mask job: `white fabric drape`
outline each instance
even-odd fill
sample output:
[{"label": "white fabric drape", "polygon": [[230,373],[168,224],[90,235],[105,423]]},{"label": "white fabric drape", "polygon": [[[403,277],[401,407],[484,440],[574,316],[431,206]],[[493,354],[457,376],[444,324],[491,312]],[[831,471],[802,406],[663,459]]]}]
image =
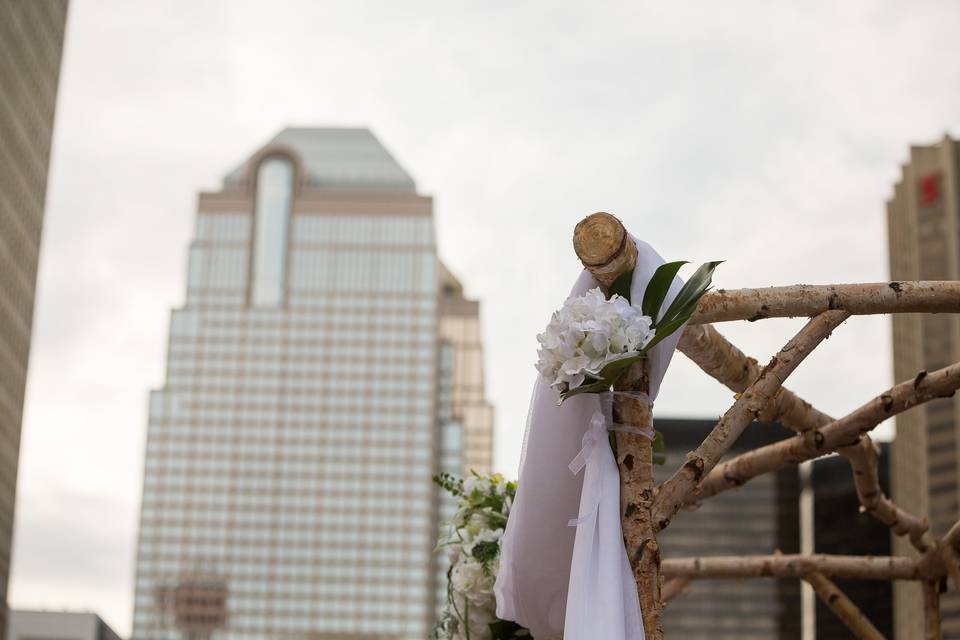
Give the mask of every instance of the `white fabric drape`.
[{"label": "white fabric drape", "polygon": [[[533,392],[520,463],[518,492],[501,543],[500,567],[495,586],[498,618],[515,621],[530,630],[536,640],[559,638],[570,640],[644,640],[636,587],[623,544],[619,502],[619,473],[605,434],[610,422],[597,394],[576,395],[558,406],[558,393],[538,376]],[[634,239],[639,253],[630,294],[635,305],[639,305],[650,278],[664,261],[647,243]],[[656,345],[649,354],[651,399],[655,399],[683,328]],[[581,295],[598,284],[586,269],[574,284],[570,296]],[[663,308],[675,297],[683,283],[677,277],[672,284]],[[584,470],[575,474],[578,464],[570,464],[583,451]],[[567,525],[574,518],[576,527]]]}]

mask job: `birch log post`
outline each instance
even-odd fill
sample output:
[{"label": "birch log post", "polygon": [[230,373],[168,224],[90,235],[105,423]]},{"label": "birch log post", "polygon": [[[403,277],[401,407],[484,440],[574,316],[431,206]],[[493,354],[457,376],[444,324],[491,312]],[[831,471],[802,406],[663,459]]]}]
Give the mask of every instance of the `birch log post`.
[{"label": "birch log post", "polygon": [[[616,432],[617,460],[620,476],[620,505],[625,547],[637,585],[646,637],[650,640],[661,640],[663,636],[661,623],[663,604],[661,597],[660,555],[651,517],[654,485],[652,441],[640,434]],[[618,219],[608,213],[594,213],[575,226],[573,241],[575,251],[583,264],[601,285],[608,288],[619,275],[634,268],[637,260],[637,248]],[[629,368],[616,384],[613,404],[614,420],[619,423],[641,427],[652,427],[652,407],[634,394],[649,394],[649,372],[647,360],[642,360]]]}]

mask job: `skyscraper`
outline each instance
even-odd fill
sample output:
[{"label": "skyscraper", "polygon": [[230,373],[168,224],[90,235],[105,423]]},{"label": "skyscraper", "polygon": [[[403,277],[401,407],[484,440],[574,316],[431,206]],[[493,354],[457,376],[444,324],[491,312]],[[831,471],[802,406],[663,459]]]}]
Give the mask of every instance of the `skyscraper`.
[{"label": "skyscraper", "polygon": [[441,502],[429,476],[452,461],[456,470],[490,464],[492,412],[484,399],[476,302],[464,299],[455,278],[439,265],[434,240],[431,199],[417,194],[414,182],[367,129],[286,129],[227,176],[221,192],[200,194],[195,238],[190,248],[186,303],[172,314],[165,385],[151,393],[135,592],[134,638],[156,640],[215,638],[424,638],[435,612],[437,565],[433,554]]},{"label": "skyscraper", "polygon": [[[849,462],[841,456],[833,455],[814,460],[812,470],[812,485],[814,496],[814,536],[816,553],[867,556],[889,556],[891,552],[891,539],[889,528],[861,509]],[[893,623],[892,601],[893,583],[879,580],[853,580],[833,578],[842,592],[849,597],[871,623],[887,638],[892,637]],[[850,638],[850,631],[840,618],[818,597],[815,606],[815,637],[819,640],[845,640]],[[889,443],[878,443],[880,450],[878,474],[881,487],[886,493],[889,482]]]},{"label": "skyscraper", "polygon": [[[947,136],[935,145],[911,147],[909,162],[902,166],[902,175],[887,206],[891,280],[960,280],[960,145]],[[960,485],[958,470],[958,428],[960,424],[960,398],[959,394],[953,398],[936,400],[897,416],[891,460],[891,486],[894,500],[914,512],[929,517],[933,534],[942,535],[958,518],[958,492]],[[895,314],[893,318],[894,373],[897,381],[912,379],[921,370],[932,371],[960,360],[960,317],[955,314]],[[913,638],[922,636],[923,612],[919,585],[899,581],[894,585],[896,638]],[[944,637],[960,638],[960,594],[949,592],[941,598]],[[903,539],[894,539],[894,550],[898,553],[911,553],[911,545]]]},{"label": "skyscraper", "polygon": [[7,592],[23,404],[31,336],[37,269],[54,117],[67,10],[67,0],[0,0],[0,176],[0,372],[0,478],[0,639],[4,636],[7,620]]},{"label": "skyscraper", "polygon": [[[799,508],[800,480],[794,467],[755,478],[735,491],[724,492],[707,500],[695,511],[682,513],[658,537],[663,558],[784,553],[798,553],[800,543]],[[796,579],[754,580],[704,580],[692,581],[690,592],[671,601],[665,612],[664,627],[667,637],[695,640],[799,640],[801,631],[800,588]],[[655,418],[655,427],[663,433],[667,447],[665,464],[655,468],[655,479],[661,483],[685,460],[687,453],[697,447],[716,425],[716,421]],[[751,426],[734,444],[730,454],[737,454],[790,436],[790,432],[776,424],[757,423]]]}]

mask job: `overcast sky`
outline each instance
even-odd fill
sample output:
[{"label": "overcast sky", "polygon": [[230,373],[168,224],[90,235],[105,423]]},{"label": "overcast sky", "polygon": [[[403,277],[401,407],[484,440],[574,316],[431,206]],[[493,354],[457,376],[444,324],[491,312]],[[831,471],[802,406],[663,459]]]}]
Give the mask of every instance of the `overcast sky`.
[{"label": "overcast sky", "polygon": [[[62,70],[22,444],[11,595],[12,606],[94,609],[122,634],[128,634],[148,389],[162,385],[169,311],[183,302],[187,245],[191,237],[197,191],[218,189],[223,175],[287,124],[369,126],[414,177],[421,192],[434,196],[440,254],[482,306],[489,396],[497,409],[496,465],[514,476],[539,333],[580,271],[569,240],[576,221],[597,209],[613,212],[669,259],[726,259],[715,279],[724,288],[887,279],[884,203],[911,143],[928,143],[960,130],[960,4],[949,2],[668,3],[614,2],[292,2],[72,0]],[[843,325],[793,376],[788,385],[829,413],[843,414],[892,383],[888,319],[856,318]],[[716,417],[730,404],[732,395],[678,355],[655,409],[659,415]],[[721,327],[744,350],[765,360],[795,332],[800,321],[780,320]]]}]

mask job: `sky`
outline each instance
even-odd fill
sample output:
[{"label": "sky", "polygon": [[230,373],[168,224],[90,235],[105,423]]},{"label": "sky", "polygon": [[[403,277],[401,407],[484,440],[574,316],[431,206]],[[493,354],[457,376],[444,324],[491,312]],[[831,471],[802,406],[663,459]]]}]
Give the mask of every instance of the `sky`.
[{"label": "sky", "polygon": [[[514,477],[536,356],[536,339],[580,272],[570,241],[575,222],[597,209],[612,212],[669,260],[725,260],[714,281],[723,288],[813,283],[882,281],[887,278],[885,203],[910,147],[960,133],[960,4],[952,2],[540,2],[372,2],[191,0],[139,3],[116,0],[73,0],[70,8],[53,147],[22,442],[10,598],[11,606],[95,610],[123,635],[129,633],[148,390],[162,385],[169,311],[183,303],[186,261],[198,191],[219,190],[222,176],[286,125],[369,126],[434,201],[440,256],[482,304],[488,394],[497,411],[496,468]],[[794,373],[787,385],[828,413],[843,415],[892,384],[889,319],[863,316],[849,320]],[[655,410],[661,416],[717,417],[733,402],[730,393],[678,355],[663,385]],[[767,320],[719,327],[741,349],[765,361],[803,324],[801,320]]]}]

